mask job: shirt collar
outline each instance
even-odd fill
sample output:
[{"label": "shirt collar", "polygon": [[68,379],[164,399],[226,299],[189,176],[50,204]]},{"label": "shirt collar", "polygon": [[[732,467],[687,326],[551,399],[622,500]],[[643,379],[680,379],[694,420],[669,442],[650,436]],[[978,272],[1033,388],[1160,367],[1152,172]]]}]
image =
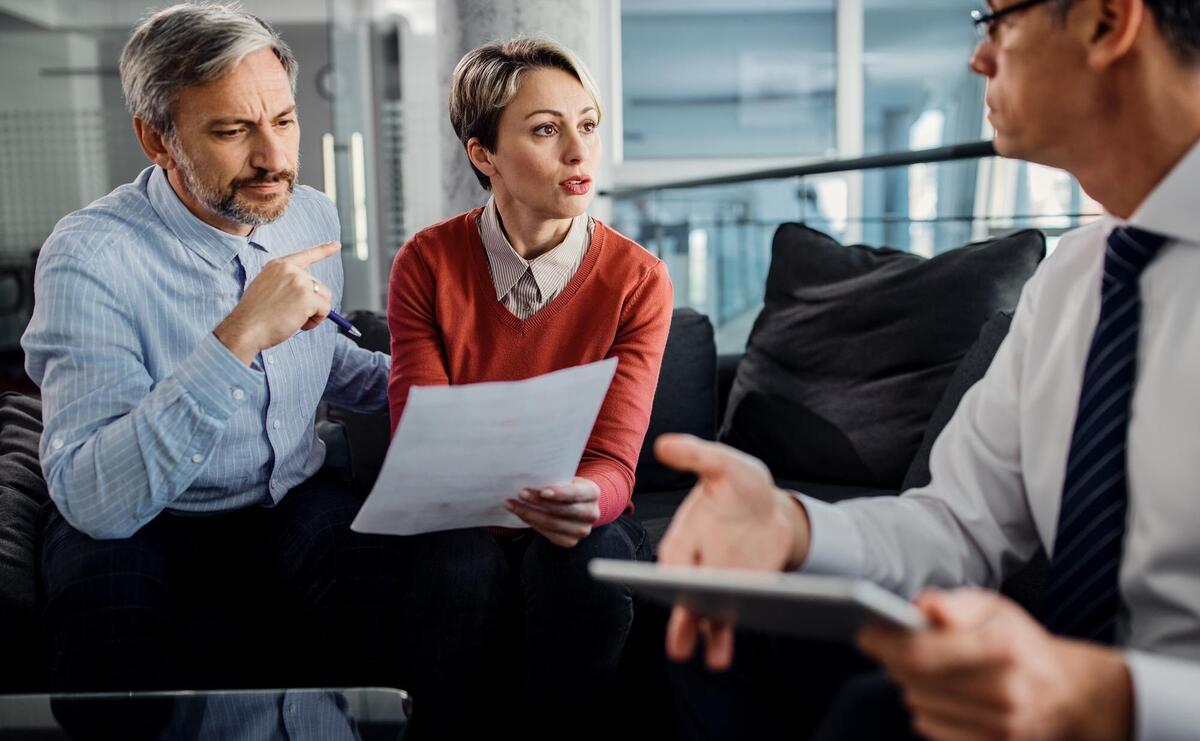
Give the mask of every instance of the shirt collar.
[{"label": "shirt collar", "polygon": [[283,219],[287,212],[275,221],[257,226],[253,229],[251,233],[247,238],[250,244],[257,246],[269,253],[276,253],[281,243],[281,235],[278,228],[279,221]]},{"label": "shirt collar", "polygon": [[[1197,207],[1195,194],[1200,186],[1200,142],[1197,142],[1145,199],[1128,220],[1131,225],[1181,241],[1195,243],[1200,240],[1200,211]],[[1121,221],[1114,218],[1116,224]]]},{"label": "shirt collar", "polygon": [[[490,197],[480,216],[480,234],[491,265],[497,300],[502,300],[514,287],[527,268],[532,270],[534,279],[543,294],[562,287],[567,282],[563,279],[580,261],[580,253],[587,247],[589,218],[585,213],[574,219],[563,242],[531,261],[527,261],[514,250],[503,231],[495,199]],[[497,276],[507,276],[509,280],[502,280]]]},{"label": "shirt collar", "polygon": [[160,167],[154,166],[148,185],[148,197],[153,208],[172,233],[187,247],[213,266],[219,267],[231,261],[247,243],[247,238],[227,233],[204,222],[194,215],[178,197],[168,180],[165,171]]}]

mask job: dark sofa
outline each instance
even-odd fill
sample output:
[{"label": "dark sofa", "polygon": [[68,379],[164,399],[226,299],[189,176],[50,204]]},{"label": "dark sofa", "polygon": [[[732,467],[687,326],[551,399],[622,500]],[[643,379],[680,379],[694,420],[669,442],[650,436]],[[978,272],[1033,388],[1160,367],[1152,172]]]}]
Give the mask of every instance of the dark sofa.
[{"label": "dark sofa", "polygon": [[[776,266],[797,270],[788,260],[796,252],[795,237],[811,241],[818,233],[786,224],[777,236],[765,311],[757,323],[746,356],[717,356],[710,320],[692,309],[675,310],[645,446],[637,470],[634,513],[657,543],[693,482],[687,475],[663,467],[652,457],[652,441],[663,432],[686,432],[707,439],[728,436],[731,413],[725,407],[733,390],[744,400],[755,391],[743,372],[771,351],[767,342],[774,318],[807,295],[780,277]],[[39,400],[11,392],[0,396],[0,632],[5,660],[0,675],[0,692],[39,690],[45,686],[46,652],[38,627],[36,531],[49,503],[37,460],[37,441],[41,429]],[[936,373],[921,371],[918,398],[925,399],[915,413],[920,426],[905,452],[903,476],[858,482],[839,477],[780,480],[780,484],[832,502],[856,496],[893,495],[903,488],[928,482],[928,450],[967,389],[982,376],[1007,331],[1016,294],[971,290],[971,311],[956,309],[952,316],[935,300],[932,309],[913,307],[939,324]],[[274,608],[269,593],[237,599],[238,615],[215,607],[211,614],[193,616],[197,630],[186,635],[208,636],[194,653],[209,660],[211,674],[197,681],[213,685],[271,685],[271,677],[246,673],[250,665],[270,666],[273,648],[254,632],[245,616]],[[330,464],[343,466],[359,492],[366,494],[378,472],[388,440],[387,415],[364,416],[329,407],[318,424],[330,447]],[[837,246],[860,263],[849,294],[853,309],[823,308],[845,322],[847,313],[864,327],[877,320],[864,313],[862,275],[880,273],[885,282],[913,283],[926,293],[935,290],[903,270],[928,270],[899,253]],[[387,351],[387,328],[380,316],[360,312],[349,317],[364,333],[362,345]],[[1027,605],[1036,606],[1044,566],[1035,566],[1005,587]],[[630,644],[633,651],[656,651],[662,640],[659,626],[636,627]],[[804,253],[823,260],[844,258],[825,244],[807,245]],[[955,342],[946,345],[947,332],[940,325],[954,322]],[[1017,272],[1017,290],[1033,267],[1024,264]],[[883,285],[880,300],[898,301],[896,292]],[[899,366],[905,374],[913,369],[909,357]],[[928,328],[907,326],[909,332],[928,332]],[[800,267],[803,276],[822,272]],[[879,371],[869,370],[872,382]]]},{"label": "dark sofa", "polygon": [[[633,515],[644,526],[655,545],[662,538],[674,512],[694,483],[693,476],[665,467],[653,457],[653,440],[665,432],[688,433],[707,440],[717,440],[720,419],[743,354],[717,355],[711,320],[692,309],[675,309],[648,430],[636,474]],[[831,502],[865,496],[892,496],[905,489],[929,483],[928,458],[933,441],[952,415],[964,393],[982,377],[1006,333],[1013,314],[1002,310],[977,330],[978,338],[961,358],[950,378],[938,388],[942,398],[929,413],[929,424],[904,479],[887,486],[777,477],[778,485]],[[386,415],[367,416],[331,407],[325,417],[345,431],[350,473],[359,492],[365,495],[374,481],[386,452],[388,424]],[[386,328],[380,315],[357,311],[348,318],[359,328],[366,327],[364,345],[386,349]]]},{"label": "dark sofa", "polygon": [[[45,691],[47,682],[48,650],[40,625],[41,597],[36,574],[38,559],[38,535],[51,506],[38,461],[38,442],[41,431],[41,402],[36,396],[7,392],[0,394],[0,657],[0,693]],[[283,665],[290,639],[303,639],[285,632],[279,641],[262,641],[261,624],[279,625],[284,632],[293,622],[277,611],[283,595],[266,585],[255,589],[246,587],[223,601],[210,604],[189,617],[180,634],[187,637],[181,647],[195,688],[226,688],[234,675],[241,687],[277,687],[283,679],[270,668]]]}]

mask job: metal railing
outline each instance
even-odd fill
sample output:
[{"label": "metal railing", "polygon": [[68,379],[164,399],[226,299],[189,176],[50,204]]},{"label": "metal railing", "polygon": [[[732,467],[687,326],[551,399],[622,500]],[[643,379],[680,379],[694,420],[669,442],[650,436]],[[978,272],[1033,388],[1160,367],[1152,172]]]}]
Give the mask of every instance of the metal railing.
[{"label": "metal railing", "polygon": [[915,150],[854,158],[822,161],[809,164],[777,168],[760,169],[734,174],[662,182],[603,191],[599,191],[598,195],[616,198],[655,191],[725,185],[758,181],[907,166],[915,164],[928,164],[952,161],[978,159],[997,155],[992,141],[987,140],[922,150]]}]

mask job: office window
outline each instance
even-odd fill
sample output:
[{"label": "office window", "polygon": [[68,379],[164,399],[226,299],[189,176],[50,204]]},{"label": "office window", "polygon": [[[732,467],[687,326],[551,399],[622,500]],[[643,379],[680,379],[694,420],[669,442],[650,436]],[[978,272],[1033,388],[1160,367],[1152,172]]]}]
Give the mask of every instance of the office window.
[{"label": "office window", "polygon": [[[979,4],[973,0],[929,0],[919,3],[898,3],[891,0],[866,0],[864,7],[864,148],[867,154],[932,148],[981,139],[984,80],[970,71],[967,65],[976,41],[968,13]],[[977,169],[971,164],[951,168],[926,166],[864,172],[863,235],[867,243],[886,244],[929,256],[965,243],[971,237],[971,224],[965,217],[972,215]]]},{"label": "office window", "polygon": [[776,0],[772,2],[643,0],[622,4],[622,73],[625,158],[632,159],[832,156],[835,145],[835,0]]}]

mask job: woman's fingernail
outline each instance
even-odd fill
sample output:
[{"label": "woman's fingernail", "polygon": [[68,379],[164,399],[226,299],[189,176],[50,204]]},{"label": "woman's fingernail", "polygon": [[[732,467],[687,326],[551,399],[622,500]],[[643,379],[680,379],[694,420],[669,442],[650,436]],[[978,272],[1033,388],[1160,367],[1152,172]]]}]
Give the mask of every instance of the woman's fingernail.
[{"label": "woman's fingernail", "polygon": [[532,499],[533,495],[531,491],[527,489],[524,489],[519,492],[519,498],[522,500],[528,501]]},{"label": "woman's fingernail", "polygon": [[505,500],[503,503],[504,507],[509,510],[514,510],[516,504],[511,500]]},{"label": "woman's fingernail", "polygon": [[549,498],[553,498],[555,495],[555,491],[549,488],[541,490],[541,496]]}]

